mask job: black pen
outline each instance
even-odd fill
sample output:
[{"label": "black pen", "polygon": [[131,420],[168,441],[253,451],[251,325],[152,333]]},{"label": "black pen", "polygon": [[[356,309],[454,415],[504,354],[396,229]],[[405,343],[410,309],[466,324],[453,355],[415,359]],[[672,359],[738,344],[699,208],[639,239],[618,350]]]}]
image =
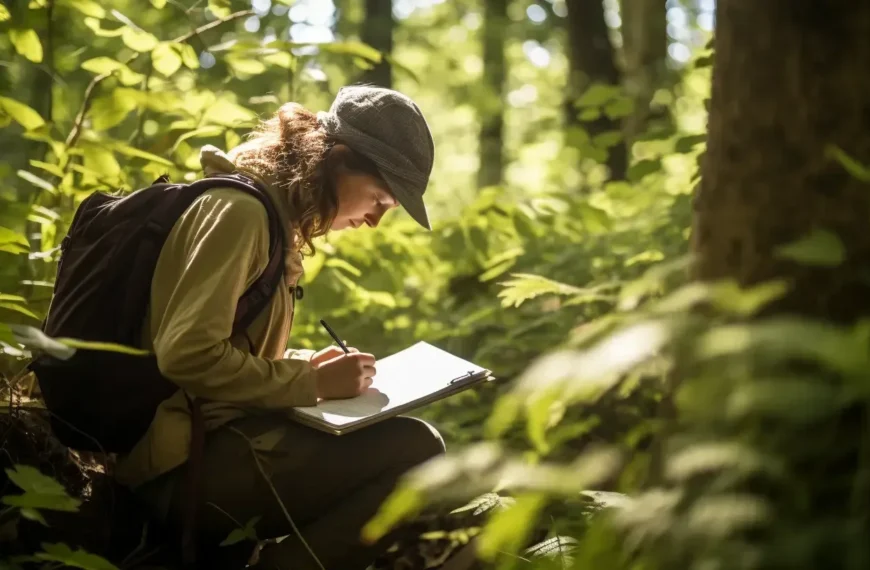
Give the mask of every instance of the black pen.
[{"label": "black pen", "polygon": [[320,323],[326,330],[344,352],[345,354],[349,354],[348,350],[344,343],[340,340],[338,336],[333,330],[326,322],[326,321],[320,318]]}]

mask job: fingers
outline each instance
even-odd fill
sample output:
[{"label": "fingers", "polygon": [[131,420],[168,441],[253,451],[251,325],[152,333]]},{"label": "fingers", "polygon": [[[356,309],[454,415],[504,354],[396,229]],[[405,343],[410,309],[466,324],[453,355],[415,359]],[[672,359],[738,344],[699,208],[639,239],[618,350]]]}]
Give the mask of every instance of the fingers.
[{"label": "fingers", "polygon": [[361,392],[367,389],[372,385],[373,381],[371,377],[367,377],[363,379]]}]

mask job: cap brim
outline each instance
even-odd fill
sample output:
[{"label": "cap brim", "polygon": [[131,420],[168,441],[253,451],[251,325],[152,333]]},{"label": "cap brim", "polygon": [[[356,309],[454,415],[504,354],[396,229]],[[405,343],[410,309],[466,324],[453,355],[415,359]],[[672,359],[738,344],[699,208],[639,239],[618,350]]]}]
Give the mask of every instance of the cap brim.
[{"label": "cap brim", "polygon": [[421,195],[413,194],[407,191],[407,183],[400,178],[391,174],[392,173],[382,171],[382,175],[393,194],[401,205],[416,222],[426,229],[431,231],[431,227],[425,205]]}]

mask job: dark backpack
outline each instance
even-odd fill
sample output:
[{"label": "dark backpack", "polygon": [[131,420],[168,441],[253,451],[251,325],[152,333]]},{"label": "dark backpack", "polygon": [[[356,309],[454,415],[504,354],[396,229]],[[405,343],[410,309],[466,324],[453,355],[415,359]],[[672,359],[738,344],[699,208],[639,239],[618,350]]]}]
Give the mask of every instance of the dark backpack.
[{"label": "dark backpack", "polygon": [[[163,176],[151,186],[122,197],[96,192],[84,200],[75,214],[67,235],[62,241],[53,298],[43,329],[48,336],[115,343],[138,348],[151,292],[152,276],[163,245],[178,217],[206,190],[228,186],[258,198],[267,210],[270,228],[269,263],[263,274],[240,298],[235,311],[234,332],[245,330],[265,307],[283,276],[285,235],[274,206],[264,189],[252,180],[238,175],[218,175],[186,184],[172,184]],[[64,445],[79,450],[124,453],[130,450],[146,432],[159,404],[179,389],[159,372],[156,357],[95,350],[79,350],[67,361],[40,354],[29,366],[36,373],[46,407],[51,411],[53,432]]]}]

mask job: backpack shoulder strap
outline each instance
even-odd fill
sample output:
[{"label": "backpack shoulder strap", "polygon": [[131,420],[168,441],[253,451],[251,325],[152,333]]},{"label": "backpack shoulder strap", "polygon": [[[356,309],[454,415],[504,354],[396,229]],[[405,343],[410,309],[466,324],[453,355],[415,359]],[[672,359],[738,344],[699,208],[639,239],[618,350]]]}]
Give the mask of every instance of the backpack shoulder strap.
[{"label": "backpack shoulder strap", "polygon": [[265,308],[279,285],[284,272],[284,254],[286,247],[286,235],[275,206],[265,189],[255,181],[240,174],[217,174],[194,182],[190,186],[197,186],[198,192],[204,192],[200,188],[205,187],[209,189],[221,187],[230,187],[244,192],[258,199],[264,206],[268,215],[270,240],[269,245],[269,261],[264,271],[240,298],[237,303],[233,328],[234,334],[246,330],[254,320]]}]

